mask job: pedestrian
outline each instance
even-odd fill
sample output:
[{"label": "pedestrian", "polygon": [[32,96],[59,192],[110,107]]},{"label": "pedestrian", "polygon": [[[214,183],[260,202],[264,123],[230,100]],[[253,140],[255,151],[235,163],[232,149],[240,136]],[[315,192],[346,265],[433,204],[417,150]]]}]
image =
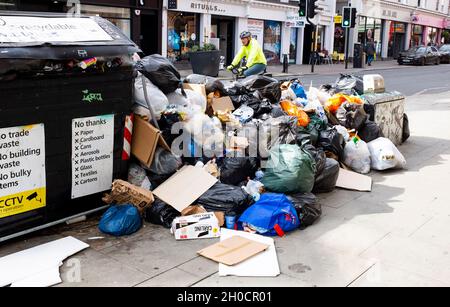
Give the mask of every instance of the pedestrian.
[{"label": "pedestrian", "polygon": [[[266,70],[267,65],[267,61],[265,56],[263,50],[257,40],[253,38],[250,32],[246,31],[243,31],[240,36],[242,44],[242,46],[240,50],[234,59],[232,63],[227,69],[231,71],[235,68],[238,68],[239,73],[247,77],[252,75],[256,75],[261,74]],[[246,62],[245,66],[241,67],[241,61],[245,58]]]},{"label": "pedestrian", "polygon": [[366,49],[367,59],[368,66],[372,66],[372,62],[374,61],[374,59],[376,51],[375,45],[373,41],[374,40],[369,40],[366,45]]}]

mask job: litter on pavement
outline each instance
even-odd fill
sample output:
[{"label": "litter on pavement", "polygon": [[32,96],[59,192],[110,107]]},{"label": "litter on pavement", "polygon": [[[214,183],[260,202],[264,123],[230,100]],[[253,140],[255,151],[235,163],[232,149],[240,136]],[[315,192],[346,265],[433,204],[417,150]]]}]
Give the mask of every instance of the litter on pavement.
[{"label": "litter on pavement", "polygon": [[[140,76],[136,79],[135,107],[144,107],[144,115],[136,114],[131,151],[132,157],[129,180],[141,188],[146,185],[156,199],[152,205],[145,205],[144,219],[170,229],[177,240],[223,237],[230,240],[201,251],[201,255],[224,263],[216,249],[230,242],[233,247],[246,246],[243,237],[222,236],[234,231],[255,236],[283,237],[293,231],[306,228],[320,221],[323,209],[314,194],[328,193],[338,188],[367,192],[372,190],[372,179],[368,174],[373,170],[401,169],[406,167],[406,161],[396,146],[409,132],[409,124],[404,110],[405,98],[398,92],[386,93],[383,76],[377,75],[341,75],[334,84],[325,84],[318,87],[305,87],[299,79],[281,81],[265,76],[255,76],[239,81],[223,81],[202,75],[192,75],[182,80],[173,65],[167,60],[155,55],[138,60],[135,66]],[[117,205],[127,203],[112,196],[117,188],[113,187],[113,193],[104,200]],[[143,83],[152,94],[150,98],[141,94]],[[390,121],[380,121],[381,114],[391,117]],[[228,259],[228,264],[236,265],[238,261]],[[273,244],[269,244],[264,248],[254,249],[260,252]],[[239,275],[235,269],[227,273]],[[136,205],[136,200],[127,202]]]},{"label": "litter on pavement", "polygon": [[[236,81],[225,81],[201,75],[191,75],[183,79],[171,61],[160,55],[151,55],[141,59],[130,46],[128,56],[32,61],[20,71],[0,71],[0,78],[14,79],[28,73],[37,78],[33,72],[41,70],[56,73],[66,72],[74,75],[117,73],[125,69],[130,75],[127,103],[133,106],[117,117],[98,114],[99,118],[74,120],[74,148],[78,148],[77,129],[87,123],[102,124],[99,149],[82,155],[100,152],[112,159],[96,172],[101,172],[108,167],[110,171],[90,193],[77,189],[78,181],[74,182],[72,199],[88,195],[96,198],[110,186],[112,190],[104,194],[103,201],[110,206],[99,221],[99,228],[102,233],[115,236],[127,236],[140,231],[144,221],[165,227],[159,231],[171,231],[175,240],[213,239],[220,237],[221,241],[197,253],[220,263],[220,276],[278,276],[280,272],[273,237],[284,237],[320,222],[323,211],[316,194],[333,192],[337,188],[367,192],[372,190],[371,171],[400,170],[408,166],[398,147],[410,136],[409,121],[405,113],[405,97],[399,92],[388,92],[382,75],[342,75],[332,84],[304,86],[300,77],[290,80],[279,80],[263,74]],[[0,259],[0,285],[52,285],[60,281],[56,274],[61,261],[88,246],[72,238],[68,238]],[[102,94],[85,92],[84,102],[93,104],[103,100]],[[119,133],[118,122],[126,122],[124,135]],[[78,152],[72,158],[78,165]],[[116,145],[107,148],[107,140]],[[73,166],[74,177],[78,168]],[[115,139],[125,139],[122,144]],[[36,136],[42,129],[35,129]],[[32,264],[26,259],[35,259]]]}]

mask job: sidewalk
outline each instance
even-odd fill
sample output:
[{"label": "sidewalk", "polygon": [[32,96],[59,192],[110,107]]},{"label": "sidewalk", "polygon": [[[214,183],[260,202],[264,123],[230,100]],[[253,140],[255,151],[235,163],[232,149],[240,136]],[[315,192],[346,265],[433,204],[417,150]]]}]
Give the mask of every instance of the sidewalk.
[{"label": "sidewalk", "polygon": [[[382,70],[409,68],[413,66],[402,66],[398,65],[397,61],[394,60],[390,61],[375,61],[371,67],[368,66],[363,69],[353,69],[353,64],[349,62],[349,69],[345,70],[345,63],[330,65],[326,64],[315,66],[315,72],[311,74],[311,65],[289,65],[288,73],[282,73],[283,67],[282,65],[269,66],[267,71],[277,78],[286,78],[304,75],[334,75],[345,72],[349,74]],[[229,80],[234,78],[231,72],[225,70],[219,72],[219,79]],[[180,70],[180,73],[183,78],[193,73],[192,70]]]},{"label": "sidewalk", "polygon": [[[3,244],[0,248],[0,257],[34,246],[67,236],[73,236],[89,244],[90,248],[65,261],[61,269],[62,287],[95,286],[201,286],[205,287],[226,286],[240,287],[247,286],[352,286],[450,286],[450,280],[450,212],[448,190],[448,183],[450,179],[450,137],[448,119],[450,112],[449,92],[436,94],[422,93],[408,98],[407,110],[411,123],[411,139],[399,148],[408,160],[408,170],[389,172],[371,172],[374,180],[373,192],[367,193],[339,190],[319,196],[324,211],[321,219],[314,225],[303,231],[296,231],[276,240],[276,247],[282,274],[276,278],[256,278],[218,277],[218,264],[198,256],[197,251],[210,245],[218,240],[176,241],[168,229],[146,223],[143,229],[131,236],[120,238],[103,235],[97,228],[99,217],[90,217],[88,221],[68,226],[62,225]],[[73,280],[73,266],[78,263],[80,280]]]}]

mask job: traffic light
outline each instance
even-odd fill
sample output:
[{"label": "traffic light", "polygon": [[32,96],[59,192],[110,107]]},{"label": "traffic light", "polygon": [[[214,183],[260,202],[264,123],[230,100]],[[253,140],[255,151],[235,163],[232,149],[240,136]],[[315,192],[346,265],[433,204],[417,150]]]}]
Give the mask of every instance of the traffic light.
[{"label": "traffic light", "polygon": [[356,27],[357,17],[357,10],[356,8],[352,8],[351,26],[351,28],[355,28]]},{"label": "traffic light", "polygon": [[308,3],[308,7],[307,12],[308,18],[313,19],[316,15],[317,14],[316,11],[319,7],[317,4],[318,0],[309,0]]},{"label": "traffic light", "polygon": [[343,12],[342,27],[345,28],[350,28],[352,23],[352,8],[350,7],[345,7],[343,8]]},{"label": "traffic light", "polygon": [[302,17],[306,17],[307,11],[307,0],[300,0],[299,3],[299,16]]}]

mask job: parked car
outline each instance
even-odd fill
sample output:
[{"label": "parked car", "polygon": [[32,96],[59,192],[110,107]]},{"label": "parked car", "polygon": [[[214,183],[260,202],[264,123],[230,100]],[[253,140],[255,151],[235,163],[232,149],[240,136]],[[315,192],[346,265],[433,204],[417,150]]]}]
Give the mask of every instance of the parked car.
[{"label": "parked car", "polygon": [[440,53],[440,57],[441,63],[445,63],[450,64],[450,44],[448,44],[440,47],[439,51]]},{"label": "parked car", "polygon": [[414,47],[404,52],[400,52],[398,60],[399,65],[403,65],[407,64],[418,65],[424,66],[428,64],[432,64],[439,65],[440,63],[440,54],[437,48],[432,46],[420,46],[418,47]]}]

